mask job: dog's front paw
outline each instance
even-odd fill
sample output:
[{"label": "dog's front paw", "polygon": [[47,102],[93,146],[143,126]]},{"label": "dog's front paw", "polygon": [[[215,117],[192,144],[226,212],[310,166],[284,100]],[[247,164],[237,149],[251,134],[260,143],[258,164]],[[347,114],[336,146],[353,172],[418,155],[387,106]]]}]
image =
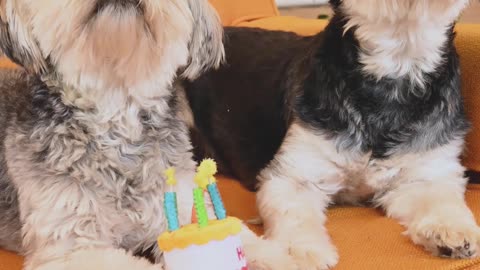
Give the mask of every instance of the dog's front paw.
[{"label": "dog's front paw", "polygon": [[254,241],[250,241],[244,245],[245,254],[248,262],[249,269],[254,270],[300,270],[295,263],[295,262],[288,252],[288,248],[284,246],[279,245],[274,241],[258,238]]},{"label": "dog's front paw", "polygon": [[437,256],[453,258],[472,258],[478,256],[480,239],[480,228],[475,225],[469,224],[465,224],[450,219],[448,222],[434,222],[434,220],[427,221],[420,224],[409,230],[409,233],[414,243],[424,246],[429,251]]},{"label": "dog's front paw", "polygon": [[289,250],[290,254],[294,259],[299,269],[304,270],[324,270],[329,269],[335,266],[338,262],[338,255],[336,249],[330,242],[326,241],[320,242],[294,242],[290,244]]}]

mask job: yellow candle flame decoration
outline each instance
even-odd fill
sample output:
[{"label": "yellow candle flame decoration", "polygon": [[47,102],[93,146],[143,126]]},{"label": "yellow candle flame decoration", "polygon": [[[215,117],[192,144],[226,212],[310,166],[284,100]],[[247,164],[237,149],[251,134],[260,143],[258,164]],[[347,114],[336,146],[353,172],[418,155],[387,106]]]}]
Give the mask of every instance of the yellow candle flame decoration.
[{"label": "yellow candle flame decoration", "polygon": [[167,169],[164,173],[167,179],[166,181],[167,185],[172,186],[176,185],[177,183],[177,179],[175,177],[175,170],[172,166],[171,168]]},{"label": "yellow candle flame decoration", "polygon": [[214,160],[212,159],[206,159],[201,162],[197,169],[197,173],[195,176],[195,183],[200,187],[205,190],[207,187],[207,185],[216,182],[216,180],[214,176],[217,172],[217,166]]}]

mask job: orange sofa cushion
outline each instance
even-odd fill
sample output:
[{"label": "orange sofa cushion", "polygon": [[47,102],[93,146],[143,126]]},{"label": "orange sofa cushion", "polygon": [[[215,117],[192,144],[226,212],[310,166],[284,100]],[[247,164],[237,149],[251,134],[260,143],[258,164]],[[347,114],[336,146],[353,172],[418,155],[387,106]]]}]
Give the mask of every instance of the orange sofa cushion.
[{"label": "orange sofa cushion", "polygon": [[0,68],[12,68],[16,67],[16,65],[8,59],[4,57],[0,57]]},{"label": "orange sofa cushion", "polygon": [[0,249],[0,270],[21,270],[22,268],[23,259],[22,257],[12,253]]},{"label": "orange sofa cushion", "polygon": [[238,22],[272,16],[279,15],[278,11],[275,4],[275,0],[237,0],[239,1],[231,0],[209,0],[218,12],[221,19],[224,25],[234,25]]}]

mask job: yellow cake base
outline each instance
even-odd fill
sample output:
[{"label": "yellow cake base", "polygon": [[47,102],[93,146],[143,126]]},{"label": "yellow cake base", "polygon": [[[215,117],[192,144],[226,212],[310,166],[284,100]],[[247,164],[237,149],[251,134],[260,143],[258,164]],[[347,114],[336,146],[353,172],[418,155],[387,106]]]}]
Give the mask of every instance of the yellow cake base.
[{"label": "yellow cake base", "polygon": [[184,249],[190,246],[195,245],[199,246],[204,245],[212,241],[220,241],[225,239],[230,236],[234,236],[240,233],[242,229],[241,222],[240,220],[234,217],[228,217],[223,220],[210,220],[208,226],[200,228],[198,224],[191,224],[184,226],[178,230],[173,232],[164,232],[158,239],[158,244],[160,249],[165,252],[171,251],[175,249]]}]

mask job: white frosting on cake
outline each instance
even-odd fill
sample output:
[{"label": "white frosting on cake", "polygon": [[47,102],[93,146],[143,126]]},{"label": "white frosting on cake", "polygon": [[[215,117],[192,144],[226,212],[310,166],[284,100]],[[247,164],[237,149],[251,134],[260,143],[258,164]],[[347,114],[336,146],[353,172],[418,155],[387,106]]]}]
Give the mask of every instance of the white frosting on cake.
[{"label": "white frosting on cake", "polygon": [[183,249],[175,249],[164,253],[166,270],[247,270],[247,262],[245,258],[241,241],[239,235],[230,236],[221,241],[212,241],[204,245],[192,245]]}]

